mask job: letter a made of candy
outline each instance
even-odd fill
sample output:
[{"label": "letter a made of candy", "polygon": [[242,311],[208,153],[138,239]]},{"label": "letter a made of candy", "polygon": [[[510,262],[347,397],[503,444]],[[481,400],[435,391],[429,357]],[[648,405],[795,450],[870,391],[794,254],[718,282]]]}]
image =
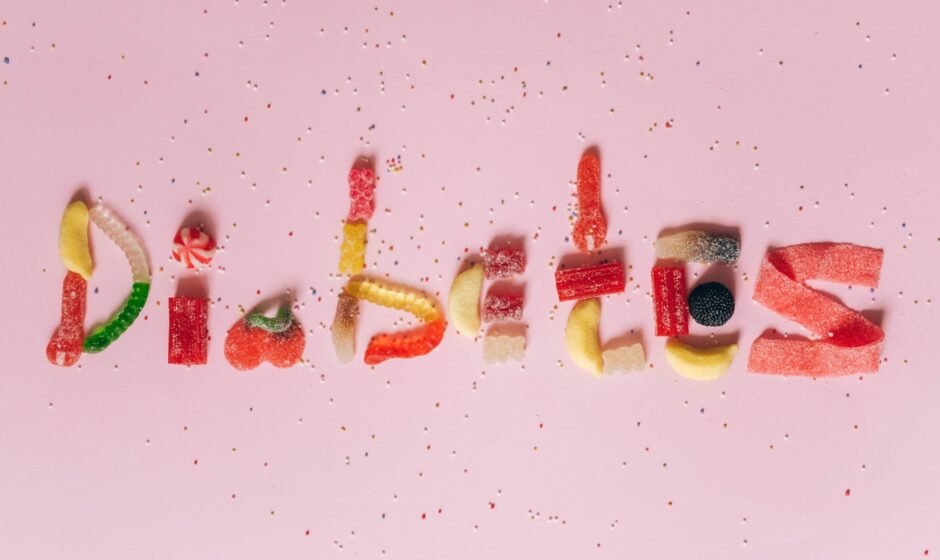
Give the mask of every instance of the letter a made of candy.
[{"label": "letter a made of candy", "polygon": [[[46,353],[48,361],[55,365],[68,367],[77,363],[82,352],[95,353],[104,350],[131,326],[141,311],[148,297],[151,279],[146,257],[138,241],[128,230],[127,226],[100,204],[89,211],[84,202],[76,201],[67,206],[61,222],[59,246],[60,257],[68,272],[63,283],[61,317],[60,322],[47,346]],[[114,316],[86,336],[84,329],[87,289],[87,280],[92,276],[93,265],[88,242],[89,221],[105,233],[124,253],[130,265],[133,281],[129,297]]]}]

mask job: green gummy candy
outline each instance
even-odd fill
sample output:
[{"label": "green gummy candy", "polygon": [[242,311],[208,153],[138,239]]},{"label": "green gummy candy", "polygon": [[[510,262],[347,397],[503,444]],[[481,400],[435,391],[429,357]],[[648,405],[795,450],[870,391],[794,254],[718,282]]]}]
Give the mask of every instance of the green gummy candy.
[{"label": "green gummy candy", "polygon": [[93,330],[84,341],[83,346],[84,351],[90,353],[96,353],[105,349],[130,327],[138,316],[147,300],[150,287],[150,283],[134,283],[129,297],[122,307],[108,322]]},{"label": "green gummy candy", "polygon": [[277,333],[286,331],[291,326],[293,319],[290,309],[287,307],[281,307],[274,317],[268,317],[260,313],[253,313],[248,315],[245,322],[251,327],[260,328],[268,332]]}]

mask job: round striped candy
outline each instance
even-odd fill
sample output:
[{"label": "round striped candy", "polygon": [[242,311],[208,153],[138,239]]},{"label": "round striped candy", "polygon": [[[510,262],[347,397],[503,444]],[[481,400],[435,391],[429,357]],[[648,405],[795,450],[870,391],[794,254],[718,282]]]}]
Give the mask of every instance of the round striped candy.
[{"label": "round striped candy", "polygon": [[210,263],[214,255],[216,246],[215,241],[210,235],[196,227],[182,227],[174,237],[172,255],[175,261],[182,263],[187,269],[194,269]]}]

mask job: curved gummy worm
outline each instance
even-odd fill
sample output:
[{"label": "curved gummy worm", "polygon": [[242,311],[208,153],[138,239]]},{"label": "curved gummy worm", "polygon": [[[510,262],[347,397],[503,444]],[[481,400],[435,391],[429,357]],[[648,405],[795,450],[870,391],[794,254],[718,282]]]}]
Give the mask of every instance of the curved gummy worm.
[{"label": "curved gummy worm", "polygon": [[877,287],[883,259],[883,250],[842,243],[812,243],[786,247],[768,252],[762,263],[755,288],[754,299],[768,308],[804,326],[820,339],[810,340],[764,334],[754,341],[748,361],[748,370],[752,372],[821,377],[878,371],[884,336],[883,330],[859,313],[804,284],[809,279],[872,287]]},{"label": "curved gummy worm", "polygon": [[89,212],[91,221],[105,233],[125,254],[131,267],[133,282],[131,294],[120,310],[105,324],[93,330],[85,340],[83,345],[85,352],[94,353],[104,350],[127,330],[137,317],[145,304],[149,293],[150,283],[150,273],[143,250],[136,238],[128,231],[126,226],[105,208],[99,205]]},{"label": "curved gummy worm", "polygon": [[271,333],[279,333],[287,330],[293,322],[293,316],[290,308],[285,306],[278,309],[274,317],[268,317],[260,313],[251,313],[246,318],[246,323],[251,327],[260,328]]},{"label": "curved gummy worm", "polygon": [[350,281],[345,288],[345,293],[353,297],[385,307],[406,311],[421,319],[425,324],[409,331],[396,333],[383,333],[373,336],[366,349],[364,360],[366,364],[375,365],[392,358],[409,358],[427,354],[440,344],[445,331],[446,323],[437,308],[435,302],[421,292],[393,286],[376,280],[358,278]]}]

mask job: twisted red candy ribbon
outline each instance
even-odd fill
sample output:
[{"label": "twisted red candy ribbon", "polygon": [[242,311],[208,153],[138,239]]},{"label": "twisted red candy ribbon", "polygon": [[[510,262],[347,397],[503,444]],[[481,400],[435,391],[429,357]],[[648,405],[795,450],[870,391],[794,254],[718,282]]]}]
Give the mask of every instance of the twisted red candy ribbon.
[{"label": "twisted red candy ribbon", "polygon": [[858,312],[804,284],[808,280],[819,280],[870,287],[877,287],[883,259],[883,250],[842,243],[811,243],[791,246],[769,251],[763,260],[755,288],[754,299],[768,308],[802,325],[819,338],[812,340],[764,334],[753,342],[748,364],[749,372],[817,377],[835,376],[878,371],[884,331]]}]

